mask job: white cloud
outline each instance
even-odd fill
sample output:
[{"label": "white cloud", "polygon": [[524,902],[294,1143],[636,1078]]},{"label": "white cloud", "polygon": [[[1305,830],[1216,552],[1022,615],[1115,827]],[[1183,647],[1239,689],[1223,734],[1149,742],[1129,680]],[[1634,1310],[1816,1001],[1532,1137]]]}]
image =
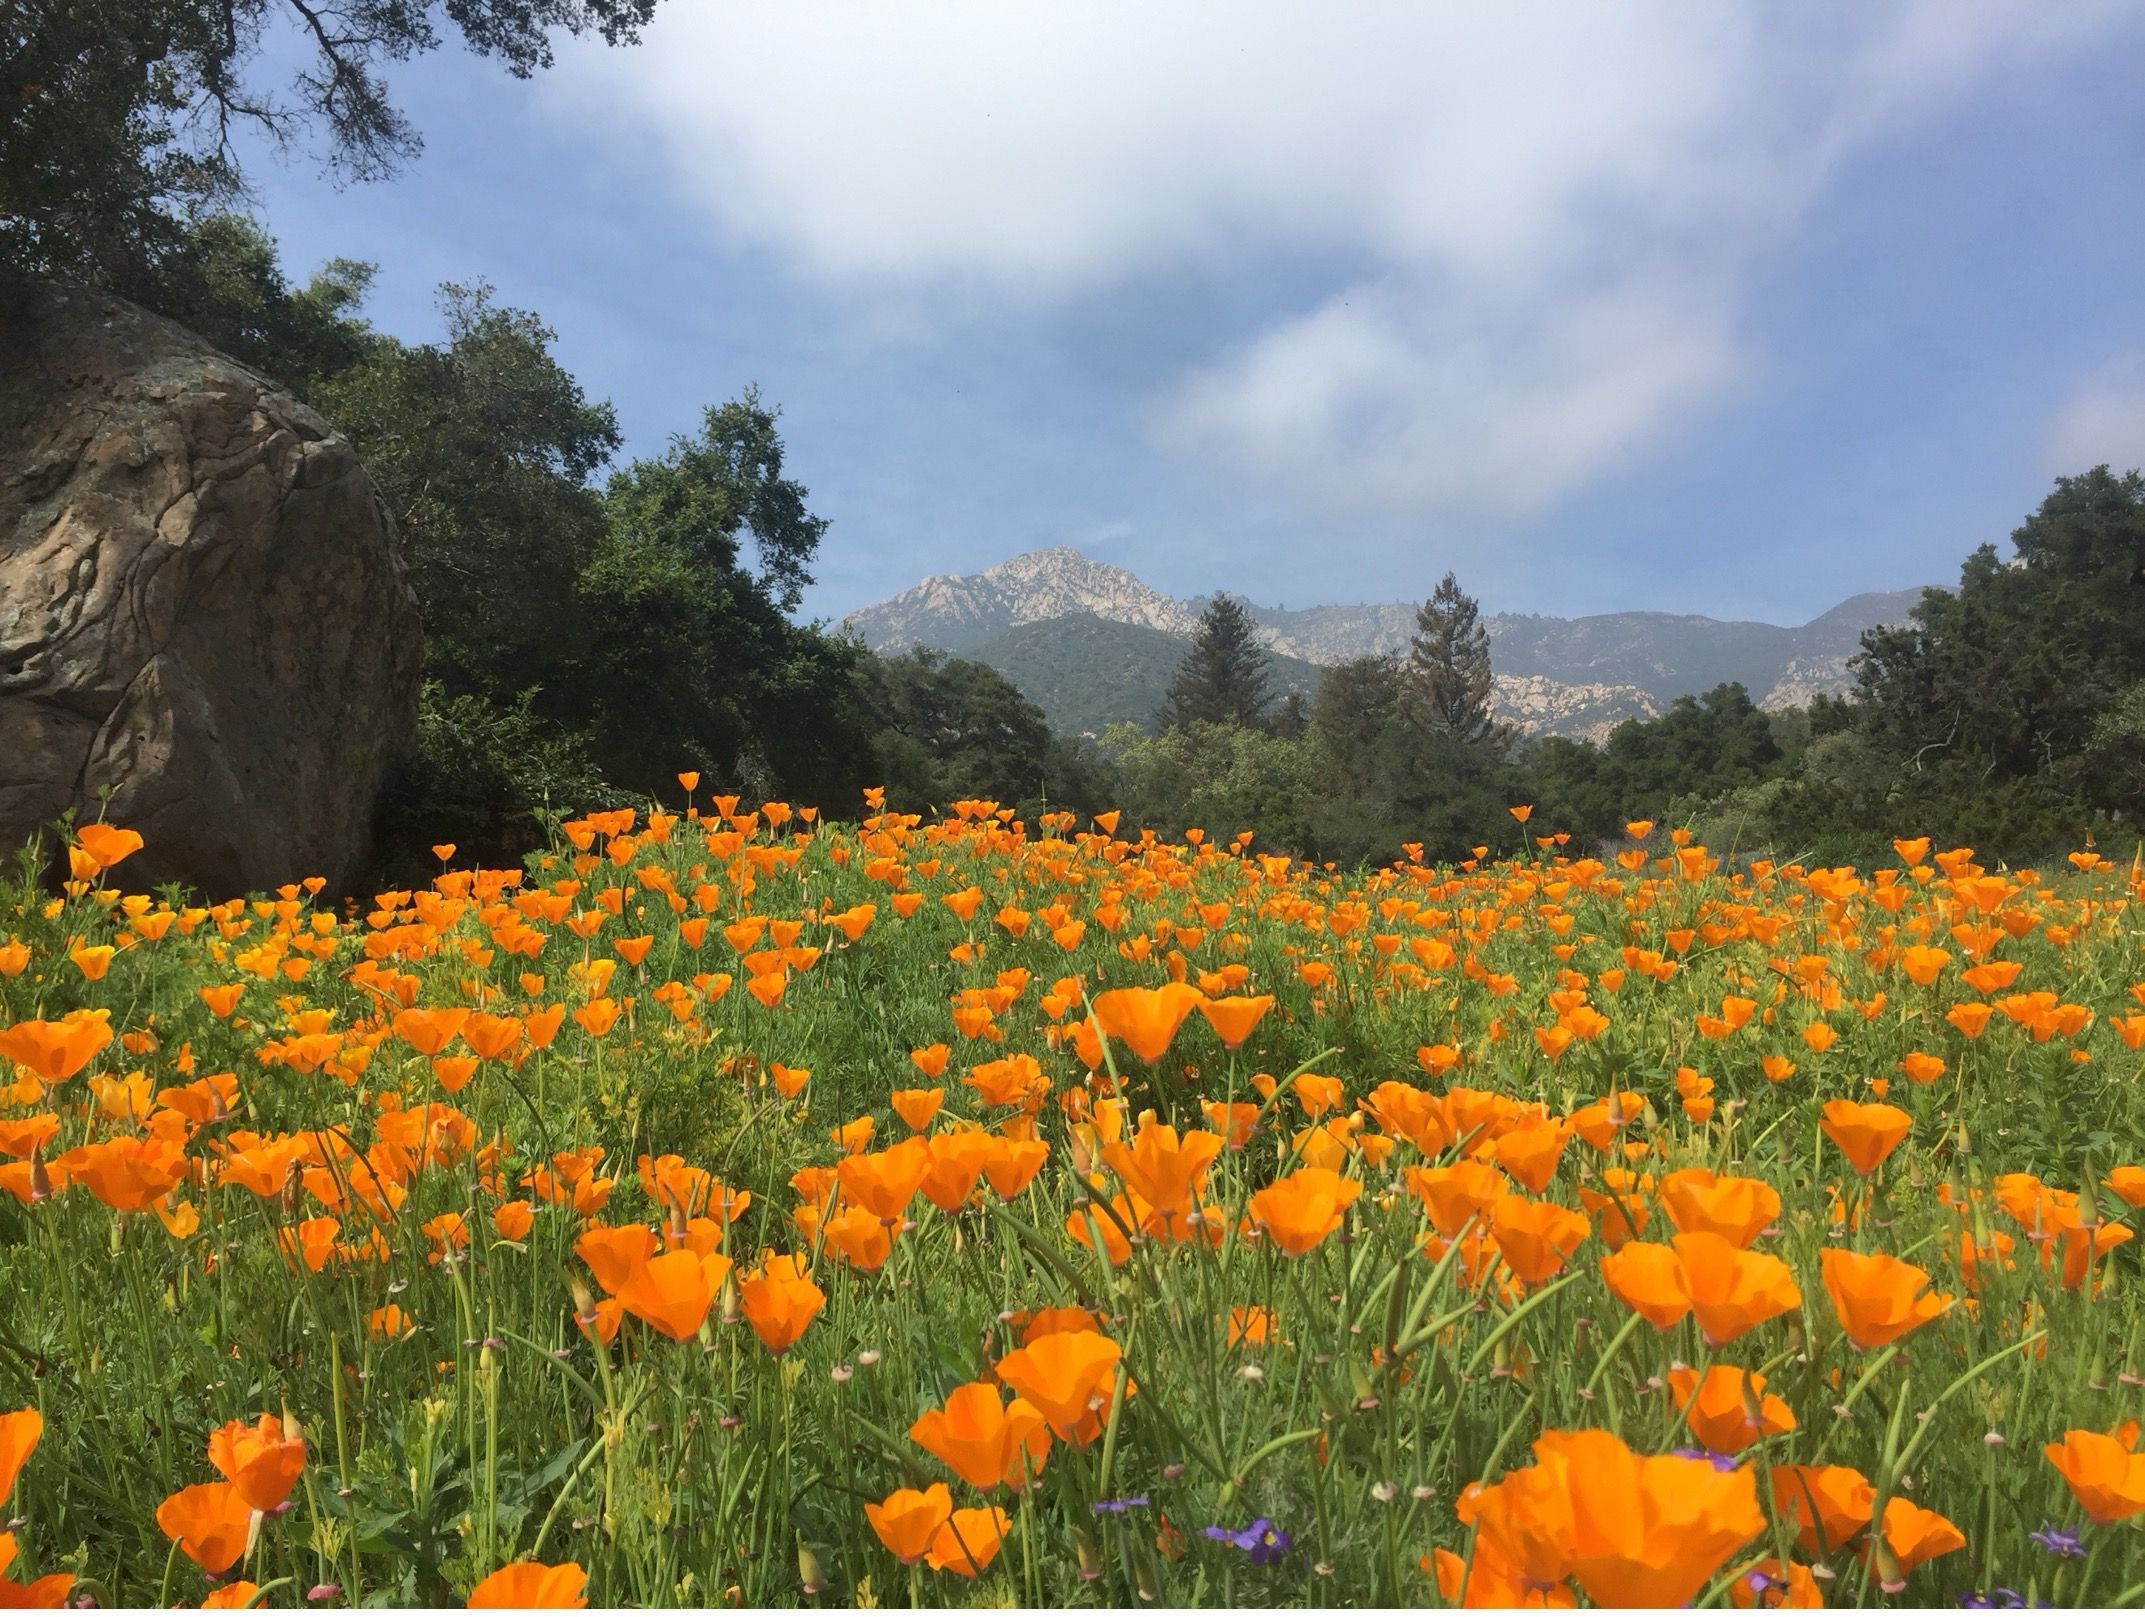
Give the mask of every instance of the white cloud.
[{"label": "white cloud", "polygon": [[2116,362],[2086,381],[2052,420],[2045,436],[2044,465],[2050,472],[2070,474],[2104,463],[2119,472],[2145,466],[2145,354],[2134,354]]},{"label": "white cloud", "polygon": [[1539,305],[1441,307],[1401,287],[1360,287],[1257,339],[1177,386],[1155,413],[1155,435],[1166,445],[1258,471],[1330,508],[1364,512],[1424,510],[1475,519],[1533,515],[1660,433],[1676,409],[1732,385],[1742,361],[1718,287],[1631,280],[1613,286],[1575,290]]},{"label": "white cloud", "polygon": [[639,51],[576,54],[551,91],[607,138],[651,138],[668,153],[684,196],[725,231],[864,303],[983,295],[1016,303],[1139,294],[1151,278],[1265,264],[1345,263],[1325,288],[1182,375],[1157,378],[1149,425],[1158,445],[1259,479],[1308,504],[1482,517],[1537,512],[1689,421],[1749,371],[1740,300],[1750,267],[1792,231],[1844,157],[1903,122],[1969,92],[1987,74],[2092,36],[2108,10],[2031,4],[1733,7],[1681,3],[1319,6],[1238,0],[1225,6],[1097,0],[939,0],[929,7],[671,2]]}]

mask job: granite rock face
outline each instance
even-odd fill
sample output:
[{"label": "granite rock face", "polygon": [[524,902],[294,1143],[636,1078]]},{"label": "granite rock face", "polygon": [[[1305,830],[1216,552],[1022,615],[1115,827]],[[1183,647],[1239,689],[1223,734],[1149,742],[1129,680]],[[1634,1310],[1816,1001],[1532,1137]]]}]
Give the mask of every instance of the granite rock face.
[{"label": "granite rock face", "polygon": [[288,394],[178,327],[118,300],[74,288],[35,288],[0,317],[0,849],[13,849],[68,810],[139,830],[147,844],[123,871],[130,889],[176,879],[217,898],[319,875],[339,891],[363,866],[375,803],[393,764],[414,743],[421,639],[391,520],[349,443]]}]

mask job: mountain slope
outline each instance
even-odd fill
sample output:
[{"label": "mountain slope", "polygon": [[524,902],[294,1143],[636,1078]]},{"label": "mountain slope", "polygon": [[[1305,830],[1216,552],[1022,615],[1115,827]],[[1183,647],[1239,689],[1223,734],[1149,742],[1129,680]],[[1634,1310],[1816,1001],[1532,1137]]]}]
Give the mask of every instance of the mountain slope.
[{"label": "mountain slope", "polygon": [[[998,669],[1043,710],[1053,729],[1070,735],[1099,734],[1113,724],[1127,722],[1150,729],[1171,681],[1191,645],[1190,637],[1139,624],[1118,622],[1084,611],[1016,626],[964,654]],[[1277,701],[1292,689],[1312,696],[1323,669],[1297,658],[1273,657],[1269,688]]]},{"label": "mountain slope", "polygon": [[[1061,727],[1080,734],[1120,720],[1148,724],[1207,600],[1166,597],[1127,571],[1061,547],[1020,555],[976,575],[937,575],[846,620],[872,648],[901,650],[919,644],[981,657],[1008,674]],[[1856,595],[1800,627],[1656,612],[1624,612],[1567,619],[1521,613],[1485,617],[1503,712],[1530,731],[1599,737],[1623,718],[1655,714],[1679,696],[1700,694],[1722,682],[1740,682],[1763,707],[1785,707],[1850,686],[1847,664],[1867,628],[1904,621],[1920,590]],[[1414,603],[1251,609],[1276,662],[1276,690],[1315,688],[1315,667],[1403,649],[1414,629]]]}]

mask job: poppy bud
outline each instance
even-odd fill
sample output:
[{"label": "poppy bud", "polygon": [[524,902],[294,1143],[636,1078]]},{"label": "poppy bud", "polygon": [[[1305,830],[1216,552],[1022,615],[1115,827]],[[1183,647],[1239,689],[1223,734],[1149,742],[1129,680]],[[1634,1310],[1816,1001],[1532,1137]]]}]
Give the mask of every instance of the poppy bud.
[{"label": "poppy bud", "polygon": [[1088,1532],[1083,1528],[1076,1528],[1075,1532],[1078,1573],[1083,1582],[1092,1582],[1098,1580],[1102,1574],[1098,1550]]},{"label": "poppy bud", "polygon": [[1159,1591],[1155,1585],[1150,1569],[1144,1560],[1134,1559],[1135,1585],[1140,1599],[1151,1603],[1158,1599]]},{"label": "poppy bud", "polygon": [[1882,1590],[1888,1594],[1898,1594],[1906,1588],[1906,1579],[1896,1556],[1882,1534],[1873,1534],[1871,1546],[1874,1564]]}]

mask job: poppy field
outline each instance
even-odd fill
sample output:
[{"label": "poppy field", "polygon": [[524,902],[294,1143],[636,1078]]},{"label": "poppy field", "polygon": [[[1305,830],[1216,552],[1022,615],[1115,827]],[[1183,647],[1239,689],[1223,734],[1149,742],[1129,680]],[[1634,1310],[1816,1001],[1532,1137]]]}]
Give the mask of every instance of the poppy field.
[{"label": "poppy field", "polygon": [[467,869],[445,845],[431,886],[335,907],[314,882],[214,904],[127,891],[131,830],[77,827],[64,888],[0,887],[0,1605],[1885,1605],[2132,1604],[2145,1597],[2145,1330],[2132,1211],[2145,1203],[2145,876],[2090,849],[2047,871],[2009,869],[1920,839],[1872,870],[1741,863],[1642,821],[1617,846],[1582,850],[1515,811],[1518,852],[1348,872],[1264,854],[1249,830],[1119,836],[1118,822],[969,802],[932,821],[867,804],[855,822],[704,794],[684,775],[679,803],[570,818],[524,870]]}]

